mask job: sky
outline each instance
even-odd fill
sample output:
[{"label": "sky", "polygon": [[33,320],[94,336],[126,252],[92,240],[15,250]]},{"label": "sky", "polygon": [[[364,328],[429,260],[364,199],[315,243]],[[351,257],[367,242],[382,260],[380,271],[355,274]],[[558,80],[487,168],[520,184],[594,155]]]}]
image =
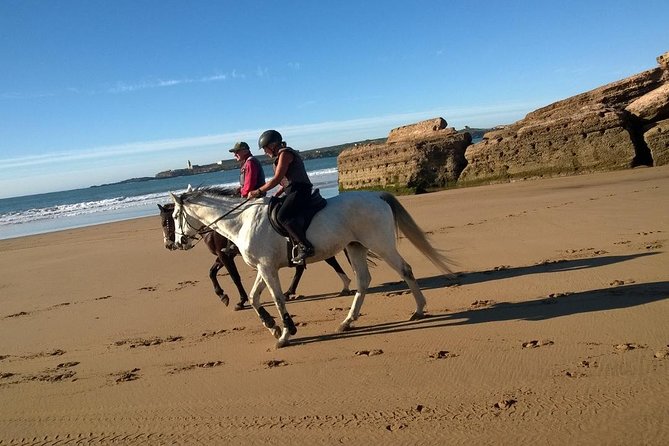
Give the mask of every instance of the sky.
[{"label": "sky", "polygon": [[153,175],[166,170],[232,158],[228,150],[237,141],[247,141],[258,155],[257,138],[265,129],[279,129],[288,145],[303,150],[386,136],[392,128],[442,116],[451,127],[489,127],[516,122],[532,110],[657,66],[656,57],[669,50],[669,1],[517,0],[296,1],[70,0],[0,0],[0,198],[72,189]]}]

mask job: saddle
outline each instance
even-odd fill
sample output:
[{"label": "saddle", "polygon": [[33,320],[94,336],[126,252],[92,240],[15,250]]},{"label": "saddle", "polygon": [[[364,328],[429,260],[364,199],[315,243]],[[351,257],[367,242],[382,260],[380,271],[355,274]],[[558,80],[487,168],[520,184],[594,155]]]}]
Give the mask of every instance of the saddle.
[{"label": "saddle", "polygon": [[[294,249],[293,242],[286,231],[278,220],[277,215],[279,210],[283,204],[285,197],[271,197],[269,202],[268,213],[269,220],[274,230],[288,240],[288,252],[289,260],[293,257],[292,253]],[[319,189],[313,189],[311,196],[310,201],[299,217],[296,219],[298,224],[301,224],[306,232],[314,216],[326,206],[327,202],[320,194]]]}]

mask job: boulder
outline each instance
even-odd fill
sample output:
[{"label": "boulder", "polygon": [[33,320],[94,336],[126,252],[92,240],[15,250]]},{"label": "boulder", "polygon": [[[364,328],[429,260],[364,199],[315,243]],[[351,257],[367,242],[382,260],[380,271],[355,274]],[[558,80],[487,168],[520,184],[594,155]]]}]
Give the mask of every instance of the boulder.
[{"label": "boulder", "polygon": [[652,155],[654,164],[656,166],[666,165],[669,164],[669,119],[665,119],[649,126],[643,135],[645,143],[646,143]]},{"label": "boulder", "polygon": [[644,121],[654,121],[669,118],[669,83],[665,83],[659,87],[647,93],[630,103],[625,109],[627,111]]},{"label": "boulder", "polygon": [[[471,143],[471,135],[467,132],[459,133],[452,129],[445,128],[446,121],[440,118],[436,120],[424,121],[418,126],[407,126],[391,131],[395,138],[389,138],[384,145],[361,145],[342,151],[338,158],[339,190],[380,189],[403,193],[419,193],[434,188],[441,188],[453,185],[466,165],[465,150]],[[436,127],[423,125],[429,122],[444,122]]]}]

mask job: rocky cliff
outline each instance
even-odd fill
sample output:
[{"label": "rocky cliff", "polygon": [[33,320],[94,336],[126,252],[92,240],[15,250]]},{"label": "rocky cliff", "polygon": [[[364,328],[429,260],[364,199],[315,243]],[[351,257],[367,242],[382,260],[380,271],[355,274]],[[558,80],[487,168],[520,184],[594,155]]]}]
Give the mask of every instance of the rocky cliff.
[{"label": "rocky cliff", "polygon": [[512,179],[575,174],[600,170],[612,170],[645,165],[649,166],[669,164],[669,52],[657,58],[658,67],[558,102],[529,113],[523,120],[486,134],[481,142],[470,146],[465,153],[468,164],[458,180],[459,184],[504,181]]},{"label": "rocky cliff", "polygon": [[419,192],[455,185],[467,185],[525,178],[556,176],[633,167],[669,164],[669,52],[657,57],[658,67],[535,110],[516,123],[485,133],[481,142],[471,145],[471,135],[467,132],[456,132],[440,117],[391,130],[385,145],[358,145],[341,153],[338,160],[340,190],[359,189],[386,189],[399,192]]},{"label": "rocky cliff", "polygon": [[342,152],[338,157],[339,185],[340,190],[363,189],[384,189],[399,192],[423,192],[432,188],[441,188],[453,185],[466,165],[465,150],[471,143],[471,136],[468,132],[458,133],[454,128],[448,128],[445,119],[437,118],[398,128],[391,131],[385,144],[375,145],[359,144]]}]

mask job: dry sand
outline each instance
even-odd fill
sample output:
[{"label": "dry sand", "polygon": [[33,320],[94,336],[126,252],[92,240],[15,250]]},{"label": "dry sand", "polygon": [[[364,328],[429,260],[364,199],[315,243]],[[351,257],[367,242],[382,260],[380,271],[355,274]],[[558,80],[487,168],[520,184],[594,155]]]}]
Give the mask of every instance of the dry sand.
[{"label": "dry sand", "polygon": [[[372,270],[372,288],[353,331],[343,334],[334,333],[352,299],[335,295],[342,285],[325,263],[309,266],[298,293],[306,296],[288,304],[299,330],[291,346],[276,351],[273,339],[251,310],[234,312],[215,296],[207,276],[213,258],[202,245],[187,253],[164,250],[158,217],[0,241],[0,444],[518,444],[666,444],[669,433],[669,168],[662,167],[453,190],[401,199],[437,247],[446,250],[458,274],[456,280],[447,280],[404,239],[399,249],[412,266],[428,301],[429,319],[408,322],[414,303],[397,277],[384,263]],[[234,303],[237,294],[227,275],[219,279]],[[254,271],[240,263],[243,281],[250,287]],[[281,277],[286,286],[292,271],[284,270]]]}]

